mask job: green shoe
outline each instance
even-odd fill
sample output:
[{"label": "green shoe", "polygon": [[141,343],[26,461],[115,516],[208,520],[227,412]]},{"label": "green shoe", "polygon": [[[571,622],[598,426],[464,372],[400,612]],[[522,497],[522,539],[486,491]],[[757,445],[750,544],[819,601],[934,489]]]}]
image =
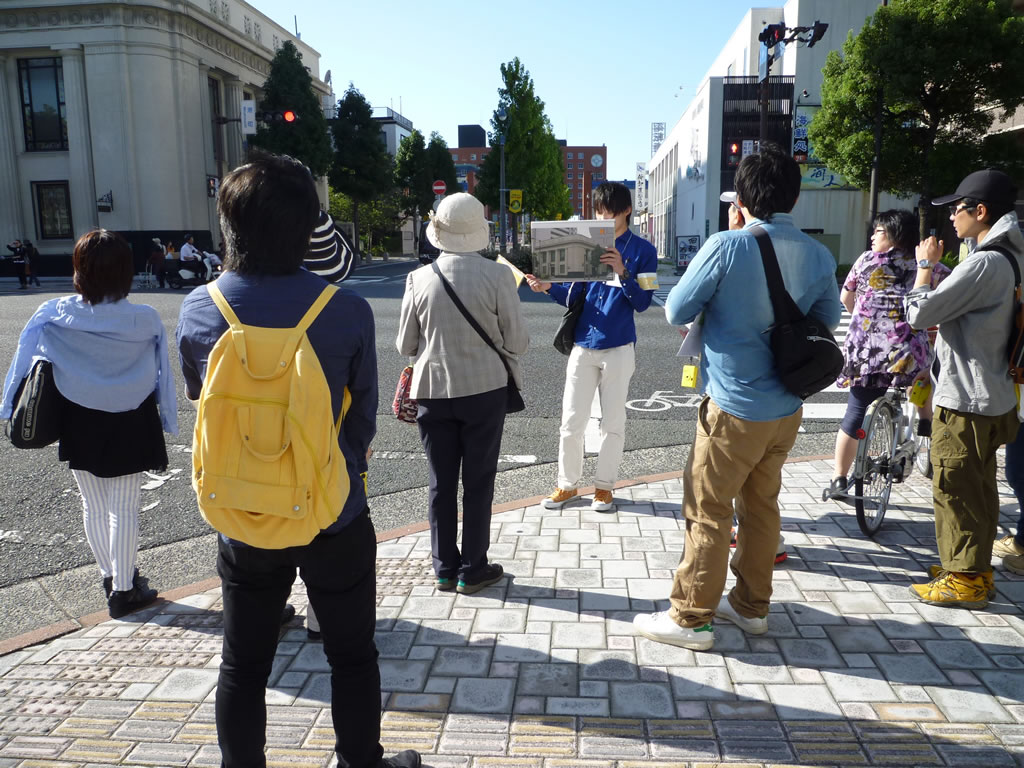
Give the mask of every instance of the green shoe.
[{"label": "green shoe", "polygon": [[438,577],[436,583],[436,590],[444,592],[456,590],[456,578]]}]

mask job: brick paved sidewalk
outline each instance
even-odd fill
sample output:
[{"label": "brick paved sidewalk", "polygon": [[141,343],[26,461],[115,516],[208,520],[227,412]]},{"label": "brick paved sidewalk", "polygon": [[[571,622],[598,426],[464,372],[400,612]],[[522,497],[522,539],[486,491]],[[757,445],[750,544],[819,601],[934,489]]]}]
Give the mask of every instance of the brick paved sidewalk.
[{"label": "brick paved sidewalk", "polygon": [[[860,535],[851,507],[817,500],[829,476],[829,463],[814,460],[785,465],[782,520],[790,558],[777,568],[769,634],[750,638],[727,623],[716,623],[714,651],[699,653],[657,644],[633,635],[631,616],[663,607],[682,544],[678,479],[618,489],[616,513],[596,513],[585,498],[555,513],[532,505],[494,516],[491,555],[511,575],[502,583],[470,597],[434,591],[427,533],[413,534],[378,545],[378,641],[383,687],[382,737],[388,752],[412,747],[424,753],[426,766],[475,768],[660,768],[705,765],[938,765],[1024,765],[1024,579],[997,572],[998,599],[984,613],[935,608],[914,602],[906,586],[935,561],[929,486],[917,476],[898,489],[882,530],[873,542]],[[220,648],[219,591],[208,591],[0,658],[0,767],[219,766],[212,706]],[[282,636],[268,694],[270,766],[332,765],[327,664],[319,644],[309,643],[298,619]],[[1004,523],[1015,523],[1014,501],[1002,484]],[[299,583],[292,601],[303,613],[306,603]]]}]

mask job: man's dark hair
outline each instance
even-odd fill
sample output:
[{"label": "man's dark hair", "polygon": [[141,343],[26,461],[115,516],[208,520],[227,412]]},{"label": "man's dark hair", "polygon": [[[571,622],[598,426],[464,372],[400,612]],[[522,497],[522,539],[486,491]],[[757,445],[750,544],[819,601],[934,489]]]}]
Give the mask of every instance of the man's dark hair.
[{"label": "man's dark hair", "polygon": [[218,197],[217,206],[226,252],[223,260],[226,268],[241,274],[277,275],[294,273],[299,269],[309,248],[310,238],[318,219],[319,203],[311,174],[304,165],[289,156],[260,153],[252,156],[249,163],[233,170],[224,178]]},{"label": "man's dark hair", "polygon": [[592,202],[595,213],[600,210],[614,215],[618,215],[632,210],[632,197],[629,189],[623,183],[604,181],[592,190]]},{"label": "man's dark hair", "polygon": [[1008,213],[1015,210],[1014,203],[991,203],[987,201],[974,198],[963,198],[957,204],[966,206],[970,208],[976,207],[980,203],[986,207],[986,214],[985,223],[991,226],[1003,216]]},{"label": "man's dark hair", "polygon": [[774,213],[789,213],[794,206],[800,193],[801,175],[799,166],[790,154],[774,143],[763,143],[759,153],[747,155],[740,163],[735,176],[734,187],[740,201],[755,218],[765,221]]},{"label": "man's dark hair", "polygon": [[912,253],[919,242],[919,219],[911,210],[891,209],[880,213],[876,216],[874,224],[876,228],[880,227],[885,231],[887,239],[894,248],[907,253]]},{"label": "man's dark hair", "polygon": [[126,297],[130,290],[134,273],[132,251],[126,240],[120,235],[105,229],[98,229],[83,234],[76,243],[73,253],[74,278],[73,283],[75,289],[87,303],[95,305],[107,300],[116,301]]}]

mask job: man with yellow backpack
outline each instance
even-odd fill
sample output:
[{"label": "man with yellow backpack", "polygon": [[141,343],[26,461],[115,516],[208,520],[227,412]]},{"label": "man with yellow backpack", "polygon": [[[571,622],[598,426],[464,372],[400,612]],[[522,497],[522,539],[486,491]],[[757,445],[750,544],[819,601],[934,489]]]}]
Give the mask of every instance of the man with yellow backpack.
[{"label": "man with yellow backpack", "polygon": [[374,641],[376,541],[361,474],[366,471],[367,450],[376,430],[377,384],[374,322],[366,300],[301,268],[317,220],[318,204],[312,177],[305,167],[289,157],[262,155],[225,176],[217,201],[226,250],[225,271],[215,282],[197,288],[183,303],[176,335],[188,397],[197,401],[192,482],[202,516],[219,532],[218,571],[222,581],[224,636],[215,712],[223,766],[265,766],[266,688],[277,646],[281,616],[298,569],[320,622],[325,653],[332,669],[332,711],[339,762],[357,768],[420,768],[420,755],[411,749],[385,760],[380,742],[380,678]]}]

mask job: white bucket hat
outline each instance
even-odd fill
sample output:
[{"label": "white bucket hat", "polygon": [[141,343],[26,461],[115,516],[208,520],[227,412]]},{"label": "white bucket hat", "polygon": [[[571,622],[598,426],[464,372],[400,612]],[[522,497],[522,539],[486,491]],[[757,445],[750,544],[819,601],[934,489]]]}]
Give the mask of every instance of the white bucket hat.
[{"label": "white bucket hat", "polygon": [[483,205],[473,196],[467,193],[458,193],[445,197],[440,203],[436,212],[431,215],[431,220],[426,231],[428,240],[442,251],[453,253],[465,253],[479,251],[487,247],[489,240],[489,226],[486,219]]}]

